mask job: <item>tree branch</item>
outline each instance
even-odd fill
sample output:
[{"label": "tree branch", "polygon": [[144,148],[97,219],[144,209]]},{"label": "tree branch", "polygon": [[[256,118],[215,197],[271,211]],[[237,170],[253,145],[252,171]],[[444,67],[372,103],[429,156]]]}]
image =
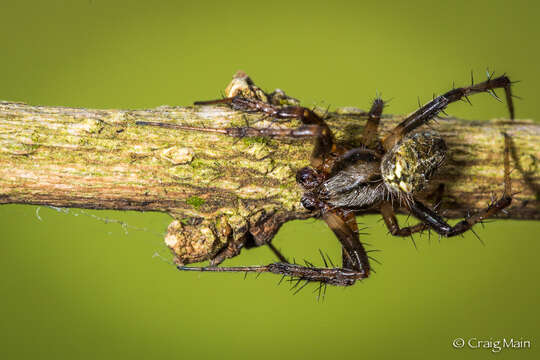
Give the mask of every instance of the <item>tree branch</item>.
[{"label": "tree branch", "polygon": [[[260,245],[268,242],[283,223],[292,219],[304,219],[314,216],[299,205],[302,191],[295,183],[295,171],[308,164],[313,141],[252,138],[235,139],[218,134],[140,126],[135,125],[135,121],[161,122],[196,127],[217,128],[245,126],[246,121],[259,127],[295,127],[298,123],[276,124],[267,120],[256,122],[261,116],[236,112],[225,106],[160,107],[148,110],[98,110],[34,106],[18,103],[0,102],[0,204],[16,203],[85,208],[168,212],[176,219],[169,228],[166,242],[178,256],[180,262],[188,263],[213,258],[231,242],[241,240]],[[539,219],[540,173],[537,161],[540,155],[540,126],[531,121],[517,120],[468,121],[451,118],[440,121],[435,127],[447,141],[450,159],[432,182],[433,186],[445,182],[445,195],[441,207],[450,218],[463,217],[469,212],[485,207],[493,194],[500,195],[503,187],[503,130],[512,136],[513,189],[518,193],[506,217],[514,219]],[[364,112],[350,107],[328,114],[327,122],[339,141],[358,145],[359,134],[366,120]],[[383,118],[381,133],[385,133],[399,122],[401,115]]]}]

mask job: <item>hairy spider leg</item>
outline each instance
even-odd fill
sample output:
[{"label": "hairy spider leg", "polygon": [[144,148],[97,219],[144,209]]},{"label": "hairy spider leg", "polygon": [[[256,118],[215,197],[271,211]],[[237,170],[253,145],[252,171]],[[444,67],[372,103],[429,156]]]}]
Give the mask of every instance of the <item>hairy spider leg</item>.
[{"label": "hairy spider leg", "polygon": [[402,228],[400,227],[394,212],[391,202],[385,200],[381,203],[380,210],[385,223],[390,233],[394,236],[407,237],[415,233],[423,231],[429,228],[429,226],[423,222],[419,222],[419,223],[413,226],[409,226]]},{"label": "hairy spider leg", "polygon": [[348,269],[338,268],[320,268],[297,265],[298,264],[283,263],[279,262],[261,266],[216,267],[212,266],[202,267],[177,266],[177,270],[186,271],[215,272],[246,272],[264,273],[266,272],[285,276],[289,276],[299,281],[316,282],[339,286],[348,286],[353,285],[356,281],[368,276],[361,272]]},{"label": "hairy spider leg", "polygon": [[365,277],[369,276],[371,269],[367,253],[359,239],[359,232],[354,212],[341,209],[335,209],[324,212],[322,216],[324,220],[342,244],[342,264],[343,268],[354,270],[365,274]]},{"label": "hairy spider leg", "polygon": [[[259,100],[247,98],[240,96],[233,97],[216,100],[204,101],[199,101],[193,104],[198,105],[221,104],[219,103],[229,104],[233,109],[248,112],[259,112],[267,115],[273,118],[285,120],[290,119],[297,119],[301,121],[303,125],[320,127],[318,131],[312,131],[310,136],[315,137],[315,146],[311,158],[311,166],[318,167],[322,165],[329,154],[335,150],[334,140],[333,135],[330,129],[323,119],[310,109],[298,106],[287,106],[283,107],[275,105]],[[246,133],[244,136],[269,136],[267,135],[251,135],[251,133],[256,133],[264,129],[247,130],[252,128],[243,128]],[[235,136],[230,134],[234,131],[230,128],[230,132],[226,135]],[[291,137],[291,135],[284,135],[276,134],[275,136],[286,136]],[[270,132],[275,129],[268,129]]]},{"label": "hairy spider leg", "polygon": [[294,138],[317,137],[320,133],[320,127],[317,125],[303,125],[295,129],[279,128],[264,128],[242,127],[216,128],[208,128],[187,126],[168,123],[149,122],[143,121],[137,121],[135,125],[152,126],[174,129],[192,131],[218,133],[237,138],[250,137],[285,137]]},{"label": "hairy spider leg", "polygon": [[[391,201],[385,200],[380,204],[380,211],[386,226],[387,226],[389,232],[394,236],[402,237],[406,237],[410,236],[415,233],[424,231],[430,228],[427,223],[421,222],[412,226],[401,228],[397,219],[394,212],[393,206]],[[444,190],[444,186],[441,184],[435,192],[436,199],[435,202],[435,210],[439,207],[442,200]]]},{"label": "hairy spider leg", "polygon": [[362,133],[362,143],[369,149],[377,149],[380,143],[378,136],[378,128],[380,121],[381,116],[384,106],[384,102],[381,98],[377,97],[373,102],[372,106],[368,114],[368,119]]},{"label": "hairy spider leg", "polygon": [[300,281],[315,282],[339,286],[349,286],[354,284],[356,280],[367,278],[371,270],[367,254],[359,238],[356,220],[354,216],[354,212],[349,211],[345,212],[341,210],[332,210],[323,214],[323,218],[336,235],[342,244],[343,262],[343,268],[320,268],[313,266],[305,266],[288,263],[285,258],[279,251],[269,244],[272,250],[280,260],[282,262],[259,266],[219,267],[213,265],[205,267],[177,266],[178,270],[187,271],[216,272],[252,272],[261,273],[266,272],[288,276]]},{"label": "hairy spider leg", "polygon": [[300,281],[315,282],[339,286],[349,286],[354,284],[356,280],[367,278],[371,270],[367,254],[359,238],[358,230],[354,212],[350,211],[336,210],[331,210],[323,214],[323,218],[336,235],[342,244],[343,262],[343,268],[320,268],[313,266],[304,266],[296,264],[290,264],[282,254],[269,243],[271,249],[282,262],[261,266],[217,267],[211,262],[210,266],[204,267],[177,266],[178,270],[187,271],[216,272],[252,272],[261,273],[266,272],[288,276]]},{"label": "hairy spider leg", "polygon": [[214,100],[204,101],[198,101],[194,102],[194,105],[203,105],[226,104],[230,106],[235,110],[238,110],[249,113],[261,112],[267,114],[271,116],[278,116],[279,111],[280,107],[273,105],[263,101],[248,98],[237,95],[237,96]]},{"label": "hairy spider leg", "polygon": [[512,83],[509,78],[505,75],[492,79],[490,74],[487,75],[489,80],[466,87],[456,88],[447,92],[442,95],[437,97],[410,115],[399,124],[387,135],[383,141],[383,147],[387,152],[406,135],[415,129],[433,119],[451,103],[465,98],[468,102],[468,95],[484,92],[488,92],[496,97],[493,89],[500,88],[504,88],[506,96],[507,105],[509,110],[510,118],[514,120],[514,108],[512,99],[511,88]]},{"label": "hairy spider leg", "polygon": [[473,215],[466,218],[453,226],[448,225],[442,217],[416,199],[413,199],[408,205],[410,212],[416,217],[431,227],[439,234],[446,237],[450,237],[458,235],[472,229],[474,225],[499,212],[510,205],[512,201],[512,193],[510,173],[510,162],[509,158],[510,148],[510,136],[503,132],[505,146],[504,147],[504,190],[500,199],[491,203],[485,208]]}]

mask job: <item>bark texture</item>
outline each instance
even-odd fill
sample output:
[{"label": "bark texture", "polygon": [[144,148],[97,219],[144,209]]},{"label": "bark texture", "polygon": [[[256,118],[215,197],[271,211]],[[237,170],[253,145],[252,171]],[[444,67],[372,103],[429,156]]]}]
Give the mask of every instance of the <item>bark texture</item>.
[{"label": "bark texture", "polygon": [[[146,110],[97,110],[56,107],[32,106],[20,103],[0,102],[0,203],[38,204],[67,207],[169,212],[174,219],[165,241],[178,256],[179,262],[186,263],[213,258],[234,241],[260,245],[269,241],[283,223],[292,219],[304,219],[313,216],[298,204],[303,192],[295,183],[295,171],[308,164],[313,141],[257,138],[233,139],[224,135],[135,125],[135,121],[149,121],[210,128],[237,127],[260,120],[260,115],[247,115],[223,106],[162,107]],[[512,136],[513,191],[518,192],[508,213],[500,216],[515,219],[539,219],[540,179],[540,126],[529,120],[466,121],[452,118],[432,124],[446,141],[449,149],[448,160],[432,182],[433,187],[445,182],[445,195],[441,207],[449,218],[460,217],[486,206],[492,195],[500,196],[503,186],[503,130]],[[358,145],[358,139],[366,119],[363,111],[353,108],[343,108],[329,114],[328,123],[339,141]],[[383,135],[400,121],[403,116],[385,116],[381,125]],[[255,122],[257,127],[295,127],[299,123],[277,124],[266,121]]]}]

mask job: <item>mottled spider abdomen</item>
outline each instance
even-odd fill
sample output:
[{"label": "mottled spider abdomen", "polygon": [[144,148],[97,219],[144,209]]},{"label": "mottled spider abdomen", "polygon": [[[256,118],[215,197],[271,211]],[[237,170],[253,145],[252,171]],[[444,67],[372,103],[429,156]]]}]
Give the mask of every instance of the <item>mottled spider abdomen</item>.
[{"label": "mottled spider abdomen", "polygon": [[443,139],[435,132],[420,132],[405,137],[390,150],[383,158],[381,164],[381,174],[389,190],[395,192],[403,192],[409,194],[422,190],[433,175],[443,162],[446,154],[446,145]]}]

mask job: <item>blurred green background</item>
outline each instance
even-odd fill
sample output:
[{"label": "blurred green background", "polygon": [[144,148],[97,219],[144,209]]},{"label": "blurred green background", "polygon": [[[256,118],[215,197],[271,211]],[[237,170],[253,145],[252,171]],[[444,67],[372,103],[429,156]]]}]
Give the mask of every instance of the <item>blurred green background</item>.
[{"label": "blurred green background", "polygon": [[[312,286],[293,297],[287,285],[275,286],[279,278],[269,275],[243,280],[243,275],[180,273],[172,266],[162,238],[170,219],[166,214],[76,210],[62,211],[44,207],[0,205],[1,287],[0,353],[3,359],[145,359],[150,358],[219,359],[446,358],[538,358],[540,286],[539,282],[540,222],[497,221],[477,230],[487,246],[482,246],[472,235],[443,240],[417,238],[418,251],[408,239],[391,238],[377,216],[359,218],[368,228],[371,246],[383,250],[375,256],[384,265],[376,265],[377,275],[349,289],[330,288],[324,302],[317,302]],[[354,1],[259,2],[202,1],[186,2],[146,1],[3,1],[1,9],[0,98],[33,104],[99,108],[147,108],[162,105],[188,105],[195,100],[217,98],[236,70],[243,69],[267,91],[279,87],[308,104],[368,107],[376,91],[393,100],[387,112],[404,113],[416,109],[418,96],[424,101],[456,84],[468,84],[471,69],[483,80],[486,66],[520,81],[514,92],[525,99],[516,103],[518,118],[540,118],[536,92],[540,77],[538,40],[540,4],[530,1]],[[273,242],[290,256],[318,261],[317,248],[325,249],[337,260],[340,246],[324,223],[315,220],[285,224]],[[507,116],[506,107],[485,94],[472,97],[473,107],[463,103],[452,105],[448,113],[473,120]],[[452,340],[459,337],[497,340],[505,337],[532,341],[532,349],[500,351],[453,349]],[[274,260],[268,248],[249,250],[227,264],[263,264]]]}]

